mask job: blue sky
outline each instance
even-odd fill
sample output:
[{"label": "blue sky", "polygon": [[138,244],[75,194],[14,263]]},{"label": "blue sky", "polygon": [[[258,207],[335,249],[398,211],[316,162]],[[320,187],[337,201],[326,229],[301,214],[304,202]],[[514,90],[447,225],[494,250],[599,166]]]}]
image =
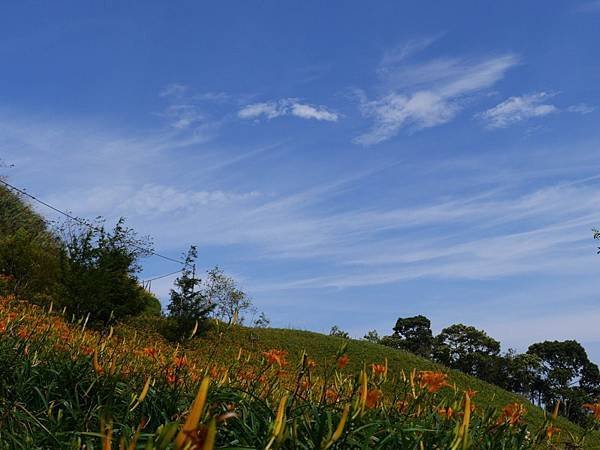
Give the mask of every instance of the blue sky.
[{"label": "blue sky", "polygon": [[[197,243],[203,268],[218,264],[235,276],[276,325],[326,331],[335,324],[359,337],[372,328],[388,334],[397,317],[425,313],[436,330],[459,321],[484,329],[508,346],[522,350],[536,340],[575,338],[583,343],[597,363],[600,359],[600,261],[590,229],[600,226],[600,53],[600,2],[591,2],[279,2],[147,2],[22,2],[0,5],[0,157],[16,167],[4,170],[10,181],[79,216],[125,217],[140,233],[153,235],[157,251],[175,257]],[[172,263],[151,257],[144,261],[144,278],[176,270]],[[164,298],[172,278],[153,283],[155,291]]]}]

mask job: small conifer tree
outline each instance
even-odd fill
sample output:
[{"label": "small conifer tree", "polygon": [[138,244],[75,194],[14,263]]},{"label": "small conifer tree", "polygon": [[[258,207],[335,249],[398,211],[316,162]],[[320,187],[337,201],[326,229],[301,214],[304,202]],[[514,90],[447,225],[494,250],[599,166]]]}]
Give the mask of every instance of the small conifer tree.
[{"label": "small conifer tree", "polygon": [[187,333],[191,333],[197,322],[199,330],[205,329],[208,318],[214,306],[201,288],[201,279],[197,278],[195,274],[195,261],[197,257],[197,250],[195,246],[191,246],[188,252],[185,260],[185,264],[180,276],[175,280],[175,289],[170,290],[170,303],[168,306],[169,316],[175,320],[177,330],[178,338],[184,337]]}]

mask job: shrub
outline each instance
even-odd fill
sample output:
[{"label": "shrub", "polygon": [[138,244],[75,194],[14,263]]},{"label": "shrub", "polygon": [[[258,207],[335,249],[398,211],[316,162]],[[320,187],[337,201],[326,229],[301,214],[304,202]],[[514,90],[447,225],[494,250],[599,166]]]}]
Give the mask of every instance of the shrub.
[{"label": "shrub", "polygon": [[64,244],[64,252],[62,260],[62,300],[69,310],[79,316],[90,314],[93,320],[105,323],[112,319],[118,319],[142,313],[148,305],[148,294],[139,286],[136,276],[140,269],[138,259],[151,253],[149,239],[140,239],[135,232],[124,225],[124,220],[120,219],[111,232],[107,231],[102,220],[91,226],[67,224],[60,229]]}]

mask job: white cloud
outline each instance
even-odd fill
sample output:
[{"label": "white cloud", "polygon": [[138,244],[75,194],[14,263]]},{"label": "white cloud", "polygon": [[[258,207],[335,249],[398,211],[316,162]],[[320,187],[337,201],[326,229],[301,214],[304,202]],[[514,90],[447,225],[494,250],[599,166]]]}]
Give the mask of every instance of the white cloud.
[{"label": "white cloud", "polygon": [[179,97],[189,91],[189,86],[184,85],[179,83],[171,83],[164,87],[159,93],[160,97]]},{"label": "white cloud", "polygon": [[262,103],[256,103],[247,105],[238,111],[238,116],[243,119],[255,119],[264,116],[270,119],[278,117],[285,114],[285,110],[276,102],[264,102]]},{"label": "white cloud", "polygon": [[177,129],[182,130],[187,129],[195,125],[199,125],[207,121],[207,117],[195,106],[190,104],[175,104],[167,107],[161,115],[170,120],[170,126]]},{"label": "white cloud", "polygon": [[295,116],[306,119],[312,119],[330,121],[338,121],[338,116],[336,113],[329,111],[325,108],[321,106],[320,107],[316,107],[306,104],[297,103],[293,103],[291,107],[290,113]]},{"label": "white cloud", "polygon": [[568,112],[583,114],[583,115],[591,113],[597,109],[593,106],[591,106],[584,103],[580,103],[580,104],[569,106],[567,109]]},{"label": "white cloud", "polygon": [[384,52],[384,54],[378,70],[382,74],[386,74],[390,66],[401,62],[414,54],[419,52],[425,49],[434,43],[440,36],[431,36],[428,37],[410,40]]},{"label": "white cloud", "polygon": [[517,64],[518,60],[516,56],[511,54],[487,58],[479,61],[471,61],[460,59],[440,58],[416,64],[409,64],[404,61],[409,55],[427,46],[428,42],[410,45],[394,56],[386,55],[378,72],[389,93],[371,101],[362,93],[361,98],[361,111],[364,116],[373,119],[373,127],[354,140],[358,144],[371,145],[390,139],[405,127],[416,130],[437,126],[451,121],[460,111],[467,96],[490,87],[503,77],[507,70]]},{"label": "white cloud", "polygon": [[356,138],[355,142],[366,145],[372,145],[386,140],[396,135],[401,128],[410,125],[417,129],[428,128],[445,123],[452,119],[459,109],[456,105],[430,91],[419,91],[409,97],[399,94],[391,94],[377,100],[364,102],[361,106],[361,110],[364,116],[373,118],[375,123],[370,131]]},{"label": "white cloud", "polygon": [[315,106],[301,102],[293,98],[287,98],[274,101],[257,103],[246,105],[238,111],[238,116],[243,119],[258,119],[263,116],[269,119],[273,119],[282,116],[290,115],[305,119],[313,119],[321,121],[330,121],[334,122],[338,120],[339,116],[338,114],[329,110],[324,106]]},{"label": "white cloud", "polygon": [[477,115],[487,122],[487,126],[491,128],[504,128],[519,122],[527,120],[531,118],[539,117],[558,112],[558,108],[551,104],[543,102],[554,95],[543,92],[539,92],[527,95],[511,97],[490,109],[489,109]]},{"label": "white cloud", "polygon": [[[242,192],[235,192],[219,190],[183,190],[170,186],[152,183],[148,183],[141,186],[126,184],[96,187],[80,192],[68,191],[60,195],[53,196],[50,200],[55,204],[67,205],[76,203],[81,205],[78,209],[78,213],[82,215],[89,215],[101,211],[109,211],[113,215],[138,215],[148,217],[164,214],[176,213],[181,214],[192,213],[199,208],[210,208],[213,212],[220,208],[232,206],[241,202],[257,200],[261,195],[258,191]],[[87,200],[83,206],[77,200],[82,196]]]}]

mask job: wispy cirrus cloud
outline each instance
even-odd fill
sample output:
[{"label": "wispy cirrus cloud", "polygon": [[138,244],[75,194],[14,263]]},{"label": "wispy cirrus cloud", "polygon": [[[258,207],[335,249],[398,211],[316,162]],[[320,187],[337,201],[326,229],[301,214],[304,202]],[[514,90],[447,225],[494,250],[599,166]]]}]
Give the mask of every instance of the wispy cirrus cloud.
[{"label": "wispy cirrus cloud", "polygon": [[429,47],[439,39],[440,35],[435,36],[429,36],[410,40],[385,51],[378,69],[378,73],[383,76],[390,75],[390,70],[394,65],[399,63],[411,56]]},{"label": "wispy cirrus cloud", "polygon": [[81,191],[69,191],[53,196],[49,199],[52,203],[65,205],[80,204],[79,199],[83,196],[87,201],[77,209],[79,214],[88,215],[101,211],[110,212],[113,216],[126,215],[139,215],[147,217],[173,213],[184,214],[192,212],[200,208],[208,208],[213,211],[234,206],[239,207],[240,203],[256,201],[262,195],[259,191],[241,192],[218,190],[204,190],[182,189],[172,186],[154,183],[148,183],[140,185],[126,183],[107,186],[98,186]]},{"label": "wispy cirrus cloud", "polygon": [[217,130],[222,124],[228,113],[221,107],[228,103],[234,103],[233,97],[225,92],[198,92],[190,86],[180,83],[172,83],[165,86],[158,95],[166,104],[162,111],[154,114],[165,119],[170,128],[178,132],[210,135],[215,138]]},{"label": "wispy cirrus cloud", "polygon": [[355,138],[354,142],[364,145],[373,145],[392,138],[404,128],[414,131],[439,125],[449,122],[462,110],[467,97],[492,86],[504,76],[507,71],[518,63],[518,57],[513,54],[494,56],[473,60],[461,58],[437,58],[416,63],[407,62],[412,55],[430,45],[435,40],[426,40],[419,43],[414,43],[384,57],[378,71],[383,88],[389,92],[372,100],[363,91],[359,92],[360,108],[363,115],[373,120],[373,124],[370,130]]},{"label": "wispy cirrus cloud", "polygon": [[258,119],[263,118],[272,119],[284,116],[293,116],[304,119],[312,119],[320,121],[327,121],[334,122],[339,119],[339,114],[330,110],[324,106],[317,106],[301,102],[299,99],[291,98],[286,98],[275,101],[262,102],[249,104],[241,108],[238,112],[238,117],[245,119]]},{"label": "wispy cirrus cloud", "polygon": [[521,96],[514,96],[477,115],[486,122],[488,128],[504,128],[519,122],[525,121],[532,118],[542,117],[551,114],[556,113],[560,110],[554,105],[546,102],[555,95],[544,91]]},{"label": "wispy cirrus cloud", "polygon": [[180,130],[184,130],[193,126],[197,126],[207,122],[207,116],[194,105],[190,104],[173,104],[166,107],[161,116],[168,119],[171,127]]},{"label": "wispy cirrus cloud", "polygon": [[181,83],[170,83],[163,88],[159,93],[159,97],[180,97],[189,91],[190,87]]},{"label": "wispy cirrus cloud", "polygon": [[582,114],[584,115],[589,114],[595,111],[596,107],[583,103],[579,103],[581,104],[572,105],[567,108],[568,113],[569,112]]},{"label": "wispy cirrus cloud", "polygon": [[595,107],[582,103],[570,106],[562,109],[548,101],[557,94],[545,92],[537,92],[535,93],[519,96],[513,96],[505,100],[493,107],[487,110],[477,114],[475,116],[483,120],[488,128],[492,129],[497,128],[505,128],[518,123],[526,121],[531,119],[538,118],[561,112],[575,113],[584,115],[589,114],[595,111]]},{"label": "wispy cirrus cloud", "polygon": [[420,91],[408,96],[394,93],[389,94],[376,100],[368,100],[364,98],[360,106],[361,111],[364,116],[373,119],[374,124],[371,130],[355,138],[354,142],[365,145],[373,145],[392,138],[404,127],[410,126],[414,129],[421,129],[443,124],[454,118],[460,107],[447,99],[431,91]]}]

